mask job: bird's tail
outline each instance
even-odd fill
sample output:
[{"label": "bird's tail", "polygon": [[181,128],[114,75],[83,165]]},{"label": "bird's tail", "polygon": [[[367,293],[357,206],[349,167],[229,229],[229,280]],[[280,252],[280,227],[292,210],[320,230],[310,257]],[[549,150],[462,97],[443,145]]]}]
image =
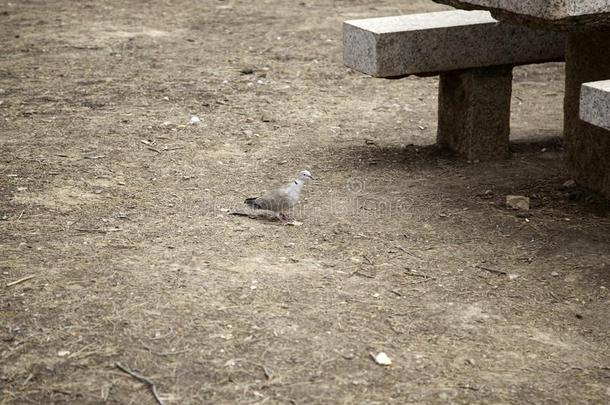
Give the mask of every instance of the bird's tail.
[{"label": "bird's tail", "polygon": [[248,198],[243,202],[248,206],[252,208],[259,209],[263,208],[257,203],[256,202],[257,197],[253,197],[252,198]]}]

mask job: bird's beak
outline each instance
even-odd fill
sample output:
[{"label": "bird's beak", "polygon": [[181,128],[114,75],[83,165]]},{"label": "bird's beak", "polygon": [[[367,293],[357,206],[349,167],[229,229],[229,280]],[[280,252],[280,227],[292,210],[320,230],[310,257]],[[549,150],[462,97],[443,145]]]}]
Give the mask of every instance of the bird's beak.
[{"label": "bird's beak", "polygon": [[313,176],[309,175],[306,177],[308,177],[312,180],[315,180]]}]

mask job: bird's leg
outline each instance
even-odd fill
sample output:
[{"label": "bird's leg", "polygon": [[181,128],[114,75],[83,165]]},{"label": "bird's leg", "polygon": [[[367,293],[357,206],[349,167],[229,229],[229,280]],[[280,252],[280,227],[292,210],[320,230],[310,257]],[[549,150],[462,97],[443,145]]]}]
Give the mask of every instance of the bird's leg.
[{"label": "bird's leg", "polygon": [[285,214],[281,212],[277,214],[280,221],[284,224],[287,224],[285,223],[289,222],[289,217]]}]

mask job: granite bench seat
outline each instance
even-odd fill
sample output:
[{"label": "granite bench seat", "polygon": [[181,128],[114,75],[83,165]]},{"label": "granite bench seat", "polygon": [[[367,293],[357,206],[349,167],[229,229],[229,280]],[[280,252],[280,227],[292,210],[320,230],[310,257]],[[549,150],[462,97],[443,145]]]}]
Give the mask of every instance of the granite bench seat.
[{"label": "granite bench seat", "polygon": [[581,86],[580,104],[580,118],[584,121],[596,126],[603,128],[610,131],[610,80],[585,83]]},{"label": "granite bench seat", "polygon": [[344,60],[346,66],[374,77],[398,78],[410,75],[427,76],[440,75],[437,142],[452,149],[469,160],[489,160],[509,157],[510,113],[512,86],[512,70],[514,66],[564,60],[565,48],[565,35],[559,32],[543,31],[497,22],[487,11],[469,11],[455,10],[450,11],[345,21],[343,25]]}]

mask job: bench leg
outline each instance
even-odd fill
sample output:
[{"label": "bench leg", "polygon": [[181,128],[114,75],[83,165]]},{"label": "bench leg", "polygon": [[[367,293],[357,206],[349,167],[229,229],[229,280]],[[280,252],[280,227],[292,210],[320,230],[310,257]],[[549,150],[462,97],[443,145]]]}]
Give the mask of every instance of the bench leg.
[{"label": "bench leg", "polygon": [[512,86],[512,66],[480,68],[442,73],[440,77],[439,91],[438,124],[437,141],[439,145],[447,147],[468,160],[493,160],[509,158],[510,113]]},{"label": "bench leg", "polygon": [[579,111],[581,84],[585,82],[610,79],[610,53],[607,48],[610,41],[610,32],[606,31],[596,32],[569,33],[566,57],[566,76],[564,118],[564,148],[566,153],[567,161],[573,177],[579,184],[603,194],[606,198],[610,199],[610,133],[602,128],[596,127],[579,119]]}]

